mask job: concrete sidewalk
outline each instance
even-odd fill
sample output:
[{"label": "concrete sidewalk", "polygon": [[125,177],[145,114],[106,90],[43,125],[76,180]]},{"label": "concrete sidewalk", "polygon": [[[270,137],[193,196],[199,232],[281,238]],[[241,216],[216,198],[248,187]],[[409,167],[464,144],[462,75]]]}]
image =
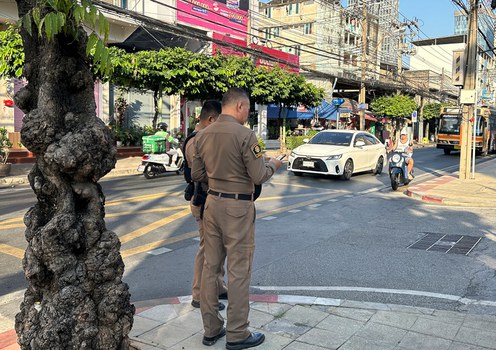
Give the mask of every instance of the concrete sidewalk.
[{"label": "concrete sidewalk", "polygon": [[476,165],[475,179],[462,180],[458,179],[458,173],[451,175],[446,175],[427,181],[417,183],[414,179],[406,191],[406,195],[427,202],[455,206],[484,207],[496,208],[496,159],[491,159],[480,164]]},{"label": "concrete sidewalk", "polygon": [[[496,349],[496,316],[488,315],[481,315],[389,304],[382,304],[300,296],[280,295],[251,295],[250,330],[263,332],[266,337],[265,342],[256,348],[262,350],[319,350],[328,349],[351,350],[384,350],[388,349],[407,350],[473,350]],[[202,345],[203,329],[200,311],[190,306],[191,296],[161,300],[148,306],[138,307],[131,332],[132,348],[143,350],[161,349],[182,350],[224,349],[226,341],[223,337],[214,346],[208,347]],[[16,337],[14,330],[0,334],[0,349],[17,350]],[[226,309],[220,313],[226,318]]]}]

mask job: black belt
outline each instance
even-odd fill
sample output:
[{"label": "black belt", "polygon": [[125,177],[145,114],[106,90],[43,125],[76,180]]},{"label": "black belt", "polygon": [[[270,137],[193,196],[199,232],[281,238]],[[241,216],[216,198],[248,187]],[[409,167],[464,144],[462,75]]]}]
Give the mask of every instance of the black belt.
[{"label": "black belt", "polygon": [[253,201],[253,194],[236,194],[222,193],[211,190],[208,190],[208,194],[219,197],[226,198],[241,200],[246,200]]}]

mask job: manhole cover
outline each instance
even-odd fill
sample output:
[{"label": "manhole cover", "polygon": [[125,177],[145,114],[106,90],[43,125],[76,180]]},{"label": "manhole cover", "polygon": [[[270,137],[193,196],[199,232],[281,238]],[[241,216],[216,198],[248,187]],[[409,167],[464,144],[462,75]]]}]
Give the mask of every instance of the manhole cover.
[{"label": "manhole cover", "polygon": [[482,237],[436,233],[426,233],[425,236],[420,239],[409,246],[407,248],[441,252],[443,253],[468,255],[480,241]]}]

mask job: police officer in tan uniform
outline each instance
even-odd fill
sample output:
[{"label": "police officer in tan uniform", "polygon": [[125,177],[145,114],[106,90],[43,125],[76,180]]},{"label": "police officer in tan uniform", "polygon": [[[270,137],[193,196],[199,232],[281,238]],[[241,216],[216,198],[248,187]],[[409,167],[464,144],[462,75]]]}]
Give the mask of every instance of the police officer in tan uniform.
[{"label": "police officer in tan uniform", "polygon": [[[201,207],[194,204],[194,200],[191,200],[190,204],[191,212],[197,223],[199,232],[199,237],[200,241],[197,253],[195,257],[192,288],[192,306],[199,308],[200,306],[200,290],[204,259],[204,245],[203,222],[201,214]],[[196,125],[195,132],[198,132],[216,121],[221,111],[221,103],[217,101],[206,101],[203,105],[201,110],[198,124]],[[195,152],[195,144],[196,136],[193,136],[189,142],[188,141],[185,147],[185,155],[188,165],[191,166]],[[227,299],[227,288],[223,280],[224,272],[224,266],[218,278],[218,289],[219,299]],[[208,184],[206,182],[201,183],[203,192],[208,191]],[[223,310],[225,307],[224,303],[219,303],[219,310]]]},{"label": "police officer in tan uniform", "polygon": [[[222,112],[217,121],[196,135],[196,152],[192,166],[192,177],[194,181],[208,180],[209,189],[204,212],[203,223],[205,246],[205,259],[201,284],[201,310],[204,328],[203,344],[210,346],[227,333],[226,349],[231,350],[238,350],[256,346],[262,343],[266,337],[261,333],[252,333],[248,330],[249,298],[249,289],[254,248],[254,239],[255,208],[253,200],[254,186],[266,182],[281,165],[281,161],[274,158],[264,158],[255,133],[243,125],[248,119],[250,108],[249,96],[243,89],[231,88],[224,95],[222,101]],[[227,258],[228,286],[229,290],[228,296],[227,325],[224,329],[224,320],[218,309],[217,281],[226,254]]]}]

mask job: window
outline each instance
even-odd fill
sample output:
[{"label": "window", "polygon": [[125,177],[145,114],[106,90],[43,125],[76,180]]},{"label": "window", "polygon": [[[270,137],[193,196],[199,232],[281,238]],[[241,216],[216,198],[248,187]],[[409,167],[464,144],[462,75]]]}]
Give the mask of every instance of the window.
[{"label": "window", "polygon": [[271,18],[272,16],[272,9],[271,7],[267,7],[264,12],[266,17]]},{"label": "window", "polygon": [[313,24],[314,23],[306,23],[304,26],[303,34],[307,35],[312,34]]},{"label": "window", "polygon": [[299,3],[294,3],[296,4],[289,4],[288,11],[288,15],[292,15],[299,14]]},{"label": "window", "polygon": [[126,0],[121,0],[121,8],[126,9],[128,8],[128,1]]}]

